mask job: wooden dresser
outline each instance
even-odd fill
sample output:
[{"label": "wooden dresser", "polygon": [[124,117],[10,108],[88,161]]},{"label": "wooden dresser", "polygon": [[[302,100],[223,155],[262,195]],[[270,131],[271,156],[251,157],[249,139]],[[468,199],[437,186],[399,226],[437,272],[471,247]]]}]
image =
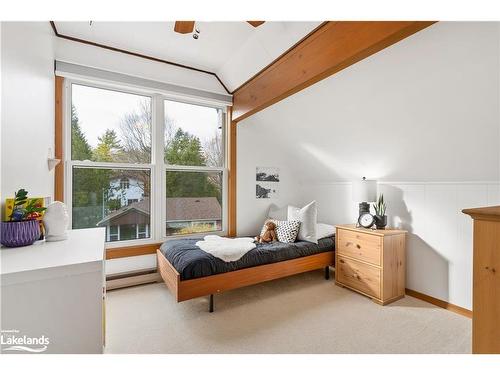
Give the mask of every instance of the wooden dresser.
[{"label": "wooden dresser", "polygon": [[476,354],[500,354],[500,206],[480,208],[465,209],[461,212],[469,215],[474,219],[473,226],[473,306],[472,329],[472,351]]},{"label": "wooden dresser", "polygon": [[336,225],[336,245],[335,280],[336,284],[348,288],[372,298],[374,302],[384,305],[404,297],[405,293],[406,264],[405,251],[405,245],[406,231],[393,229],[377,230],[358,228],[354,225]]}]

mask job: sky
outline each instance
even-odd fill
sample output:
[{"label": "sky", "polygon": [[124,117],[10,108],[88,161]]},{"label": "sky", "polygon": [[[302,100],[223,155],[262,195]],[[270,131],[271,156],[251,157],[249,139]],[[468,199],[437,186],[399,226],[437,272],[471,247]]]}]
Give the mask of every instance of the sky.
[{"label": "sky", "polygon": [[[120,136],[120,121],[127,113],[138,111],[141,101],[151,99],[148,97],[114,91],[73,84],[72,89],[72,102],[76,109],[80,125],[89,143],[93,148],[98,144],[98,136],[103,134],[106,129],[114,129]],[[202,144],[207,140],[212,138],[218,129],[218,120],[217,111],[211,108],[171,101],[165,101],[165,111],[178,127],[198,137]]]}]

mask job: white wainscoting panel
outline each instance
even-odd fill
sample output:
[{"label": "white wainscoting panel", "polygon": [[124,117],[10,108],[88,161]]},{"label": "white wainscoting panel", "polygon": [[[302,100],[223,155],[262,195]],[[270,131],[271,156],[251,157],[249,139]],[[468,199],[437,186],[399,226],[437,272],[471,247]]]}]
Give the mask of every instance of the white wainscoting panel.
[{"label": "white wainscoting panel", "polygon": [[139,270],[152,269],[156,268],[156,254],[148,254],[146,255],[136,256],[130,257],[111,259],[106,261],[106,275],[111,275],[121,273],[137,271]]}]

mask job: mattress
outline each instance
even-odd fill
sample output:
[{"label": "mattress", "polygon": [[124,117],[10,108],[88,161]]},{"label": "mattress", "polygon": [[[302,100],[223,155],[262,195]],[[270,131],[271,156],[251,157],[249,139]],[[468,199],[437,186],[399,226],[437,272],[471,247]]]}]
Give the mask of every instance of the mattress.
[{"label": "mattress", "polygon": [[283,243],[279,242],[258,244],[256,248],[250,251],[237,261],[231,262],[226,262],[207,253],[194,244],[202,238],[199,237],[195,238],[189,238],[170,240],[162,244],[160,250],[165,257],[180,275],[181,280],[186,280],[214,275],[246,268],[288,260],[334,250],[334,237],[329,237],[318,240],[318,244],[302,241],[291,243]]}]

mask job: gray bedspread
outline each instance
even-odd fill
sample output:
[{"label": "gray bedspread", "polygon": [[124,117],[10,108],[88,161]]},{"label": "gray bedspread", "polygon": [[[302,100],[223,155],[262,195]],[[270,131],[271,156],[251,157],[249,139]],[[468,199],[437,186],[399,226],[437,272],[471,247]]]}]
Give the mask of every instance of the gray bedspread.
[{"label": "gray bedspread", "polygon": [[294,243],[281,243],[281,242],[258,244],[256,248],[250,251],[237,261],[231,262],[225,262],[200,249],[195,243],[200,240],[200,237],[174,240],[170,240],[162,244],[160,249],[166,258],[179,273],[182,280],[193,279],[260,265],[278,262],[311,255],[323,252],[334,250],[334,237],[329,237],[320,239],[318,244],[303,241],[299,241]]}]

